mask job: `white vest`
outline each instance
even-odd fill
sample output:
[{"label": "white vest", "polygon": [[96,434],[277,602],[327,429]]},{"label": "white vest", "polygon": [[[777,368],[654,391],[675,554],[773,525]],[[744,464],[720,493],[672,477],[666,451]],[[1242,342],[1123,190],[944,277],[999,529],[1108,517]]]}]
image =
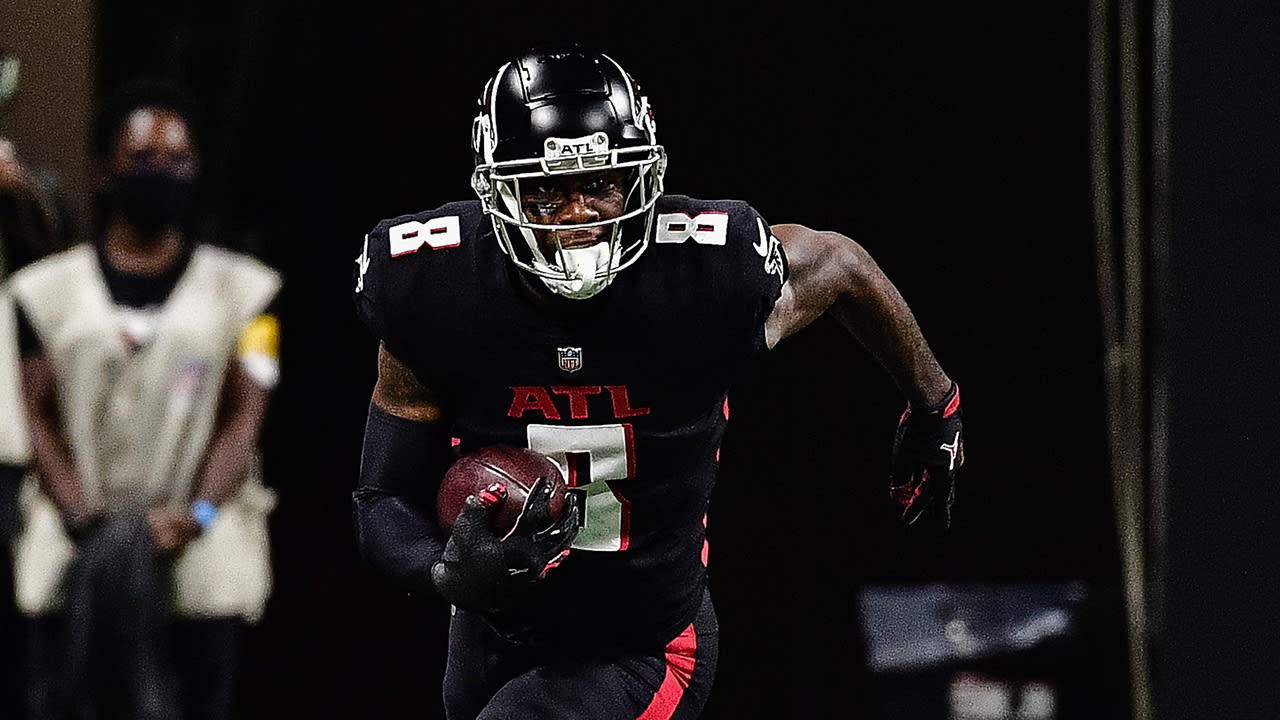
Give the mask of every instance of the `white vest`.
[{"label": "white vest", "polygon": [[[270,302],[280,287],[279,274],[250,257],[210,246],[196,246],[186,269],[162,307],[154,336],[142,347],[131,351],[121,332],[93,246],[81,245],[23,268],[11,280],[13,290],[54,368],[62,427],[81,478],[86,499],[113,508],[169,505],[184,512],[214,428],[225,367],[234,361],[239,334]],[[276,496],[261,483],[257,461],[239,494],[222,505],[217,522],[184,550],[175,563],[174,600],[177,613],[193,617],[240,616],[253,623],[260,618],[271,589],[267,519]],[[17,606],[27,615],[40,615],[57,609],[61,602],[61,579],[74,550],[52,502],[28,476],[19,498],[24,527],[14,546]]]}]

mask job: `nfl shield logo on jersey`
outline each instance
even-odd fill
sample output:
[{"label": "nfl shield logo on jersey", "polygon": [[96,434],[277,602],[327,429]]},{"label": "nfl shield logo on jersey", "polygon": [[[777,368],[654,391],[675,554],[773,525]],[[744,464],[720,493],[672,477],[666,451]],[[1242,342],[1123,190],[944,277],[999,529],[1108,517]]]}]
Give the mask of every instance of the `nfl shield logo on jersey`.
[{"label": "nfl shield logo on jersey", "polygon": [[569,373],[577,372],[582,366],[582,348],[578,347],[557,347],[558,364],[560,369]]}]

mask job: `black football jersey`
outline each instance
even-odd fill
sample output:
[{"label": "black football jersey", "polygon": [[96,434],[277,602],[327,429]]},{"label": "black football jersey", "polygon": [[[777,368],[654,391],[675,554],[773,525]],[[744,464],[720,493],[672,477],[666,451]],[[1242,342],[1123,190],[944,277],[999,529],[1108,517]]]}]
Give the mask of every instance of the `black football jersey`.
[{"label": "black football jersey", "polygon": [[727,416],[726,393],[740,371],[764,343],[763,325],[779,295],[788,269],[780,246],[754,208],[740,201],[708,201],[668,195],[659,198],[649,247],[634,265],[620,272],[608,288],[588,300],[575,300],[530,291],[520,271],[507,261],[478,202],[460,202],[380,222],[367,237],[357,264],[354,299],[360,319],[421,381],[445,398],[461,453],[498,443],[523,445],[547,454],[560,465],[570,486],[585,499],[582,527],[569,557],[552,572],[523,610],[541,623],[542,634],[562,643],[577,635],[584,642],[663,643],[692,620],[705,589],[705,518]]}]

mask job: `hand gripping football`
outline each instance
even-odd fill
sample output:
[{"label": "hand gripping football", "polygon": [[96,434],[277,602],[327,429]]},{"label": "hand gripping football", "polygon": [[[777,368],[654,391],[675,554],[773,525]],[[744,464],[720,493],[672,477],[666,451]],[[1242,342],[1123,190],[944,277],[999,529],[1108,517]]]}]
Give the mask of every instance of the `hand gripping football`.
[{"label": "hand gripping football", "polygon": [[[491,513],[493,531],[500,537],[506,537],[519,521],[529,497],[529,491],[540,478],[547,477],[553,486],[549,507],[552,524],[563,517],[567,488],[559,468],[546,456],[527,448],[505,445],[492,445],[464,456],[450,467],[442,480],[437,497],[438,522],[445,532],[450,533],[468,495],[476,495],[497,506]],[[532,528],[533,532],[545,528]]]}]

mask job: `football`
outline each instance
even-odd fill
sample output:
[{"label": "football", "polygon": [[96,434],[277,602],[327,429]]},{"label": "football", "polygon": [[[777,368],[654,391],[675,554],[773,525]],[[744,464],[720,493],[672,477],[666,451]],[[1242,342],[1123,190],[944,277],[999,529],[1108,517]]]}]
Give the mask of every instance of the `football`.
[{"label": "football", "polygon": [[441,482],[437,497],[438,520],[442,529],[448,533],[452,532],[453,524],[469,495],[480,495],[497,482],[505,488],[505,498],[491,514],[492,528],[497,535],[504,538],[513,529],[523,510],[531,489],[538,479],[548,476],[553,486],[548,508],[553,522],[561,518],[565,509],[566,484],[557,465],[543,454],[526,448],[506,445],[496,445],[483,448],[460,458],[449,468]]}]

